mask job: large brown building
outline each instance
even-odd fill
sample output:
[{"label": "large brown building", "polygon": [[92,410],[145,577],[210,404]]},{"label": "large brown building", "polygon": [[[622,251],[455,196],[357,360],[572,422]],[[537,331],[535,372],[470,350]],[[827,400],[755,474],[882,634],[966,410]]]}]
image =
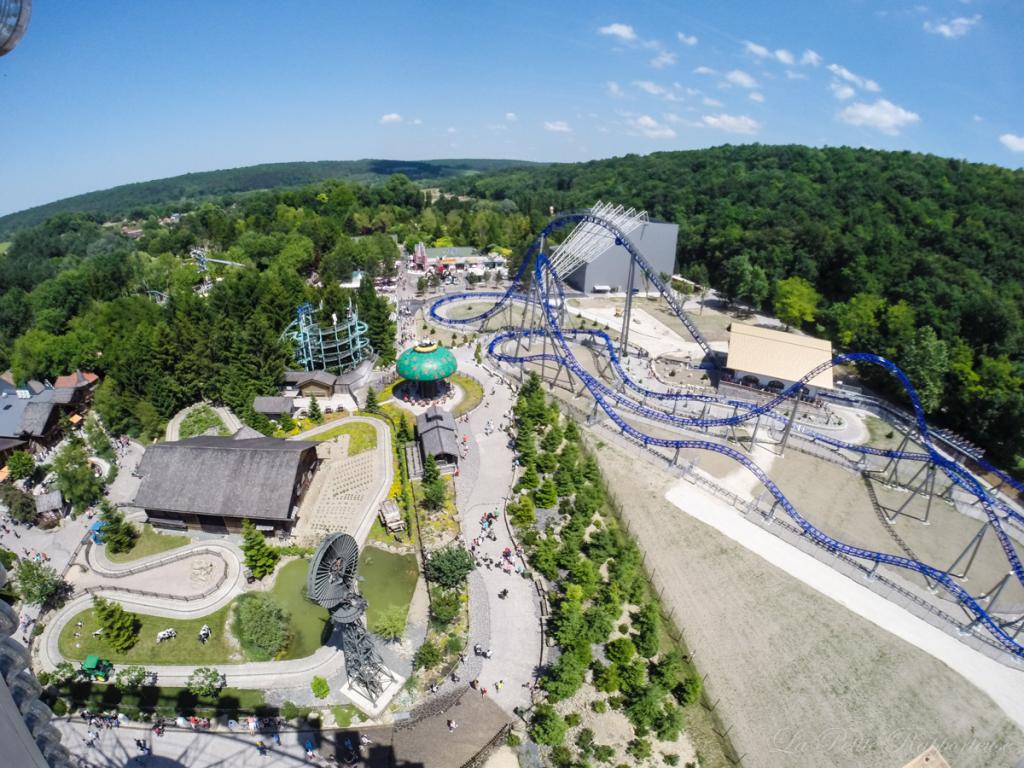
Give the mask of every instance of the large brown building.
[{"label": "large brown building", "polygon": [[209,532],[224,533],[240,531],[243,519],[249,518],[263,531],[289,532],[296,521],[299,504],[311,481],[317,466],[316,443],[247,436],[245,429],[234,437],[202,436],[180,441],[156,444],[147,448],[137,472],[142,478],[134,503],[145,510],[151,523],[158,527],[199,529]]}]

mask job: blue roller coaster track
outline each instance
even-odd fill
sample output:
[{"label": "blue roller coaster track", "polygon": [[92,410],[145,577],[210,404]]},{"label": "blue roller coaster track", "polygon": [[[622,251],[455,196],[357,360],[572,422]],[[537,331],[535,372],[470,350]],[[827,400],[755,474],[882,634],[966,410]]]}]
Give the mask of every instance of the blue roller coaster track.
[{"label": "blue roller coaster track", "polygon": [[[622,416],[620,408],[645,419],[678,428],[701,429],[732,426],[761,416],[783,424],[789,419],[776,409],[790,398],[799,397],[806,383],[830,367],[849,362],[877,365],[898,379],[912,405],[914,419],[924,452],[882,449],[848,443],[795,424],[793,428],[819,443],[857,453],[893,459],[933,463],[954,485],[974,497],[980,504],[1017,581],[1024,586],[1024,566],[1002,523],[1007,520],[1024,526],[1024,516],[989,492],[968,469],[936,450],[918,395],[911,382],[894,362],[870,353],[839,353],[766,402],[757,405],[719,396],[649,390],[628,376],[612,338],[600,330],[562,329],[560,319],[566,305],[563,284],[543,248],[552,233],[568,225],[587,221],[609,231],[670,306],[703,351],[710,367],[719,367],[714,352],[672,293],[623,231],[613,223],[588,211],[565,213],[553,218],[531,245],[507,291],[449,294],[432,303],[428,312],[434,322],[456,327],[482,323],[501,312],[507,303],[516,302],[541,311],[543,326],[499,330],[488,345],[489,356],[509,364],[552,363],[574,374],[621,433],[646,446],[706,450],[729,457],[752,474],[806,536],[828,550],[877,565],[883,564],[915,572],[941,587],[972,617],[971,626],[983,626],[998,646],[1019,659],[1024,659],[1024,645],[1016,638],[1021,630],[1021,620],[1001,621],[987,611],[978,598],[963,588],[948,572],[915,559],[849,545],[821,531],[802,515],[761,467],[737,449],[710,440],[665,438],[647,434]],[[601,344],[623,387],[618,391],[585,370],[570,347],[570,340]],[[733,407],[731,416],[710,418],[678,415],[646,406],[647,400],[704,402]],[[476,316],[456,319],[447,317],[439,311],[450,303],[491,299],[494,303]],[[552,340],[552,350],[535,353],[530,349],[509,351],[510,342],[530,341],[533,336]],[[1024,494],[1024,486],[987,462],[975,460],[981,469],[998,477],[1001,482]],[[640,396],[640,402],[625,393],[626,388]]]}]

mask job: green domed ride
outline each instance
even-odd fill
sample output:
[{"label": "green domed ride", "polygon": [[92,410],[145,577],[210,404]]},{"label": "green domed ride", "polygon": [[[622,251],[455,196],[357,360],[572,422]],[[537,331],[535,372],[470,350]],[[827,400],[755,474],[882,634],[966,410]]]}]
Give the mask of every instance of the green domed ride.
[{"label": "green domed ride", "polygon": [[457,371],[457,362],[452,352],[434,341],[423,341],[403,352],[398,358],[396,367],[398,375],[408,381],[415,382],[421,396],[433,397],[444,388],[440,383]]}]

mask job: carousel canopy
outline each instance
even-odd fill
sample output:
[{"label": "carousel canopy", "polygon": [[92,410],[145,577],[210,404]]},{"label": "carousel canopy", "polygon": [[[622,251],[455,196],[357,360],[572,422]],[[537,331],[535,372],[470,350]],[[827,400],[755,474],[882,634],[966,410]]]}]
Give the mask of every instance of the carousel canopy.
[{"label": "carousel canopy", "polygon": [[416,346],[406,350],[399,357],[397,363],[397,372],[404,379],[420,382],[427,382],[436,381],[447,378],[457,370],[457,363],[453,354],[436,342],[422,342]]}]

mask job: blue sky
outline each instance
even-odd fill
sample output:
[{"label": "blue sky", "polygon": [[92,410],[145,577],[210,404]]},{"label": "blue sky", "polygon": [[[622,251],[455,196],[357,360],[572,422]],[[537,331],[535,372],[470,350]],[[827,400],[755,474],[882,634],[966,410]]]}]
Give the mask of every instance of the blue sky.
[{"label": "blue sky", "polygon": [[921,151],[1020,168],[1024,162],[1024,81],[1018,47],[1024,36],[1024,3],[1005,0],[927,0],[923,3],[852,0],[749,2],[450,2],[188,2],[36,0],[30,30],[14,52],[0,59],[0,131],[6,151],[0,178],[0,214],[100,188],[194,171],[290,160],[390,158],[496,157],[567,161],[746,142],[845,145]]}]

